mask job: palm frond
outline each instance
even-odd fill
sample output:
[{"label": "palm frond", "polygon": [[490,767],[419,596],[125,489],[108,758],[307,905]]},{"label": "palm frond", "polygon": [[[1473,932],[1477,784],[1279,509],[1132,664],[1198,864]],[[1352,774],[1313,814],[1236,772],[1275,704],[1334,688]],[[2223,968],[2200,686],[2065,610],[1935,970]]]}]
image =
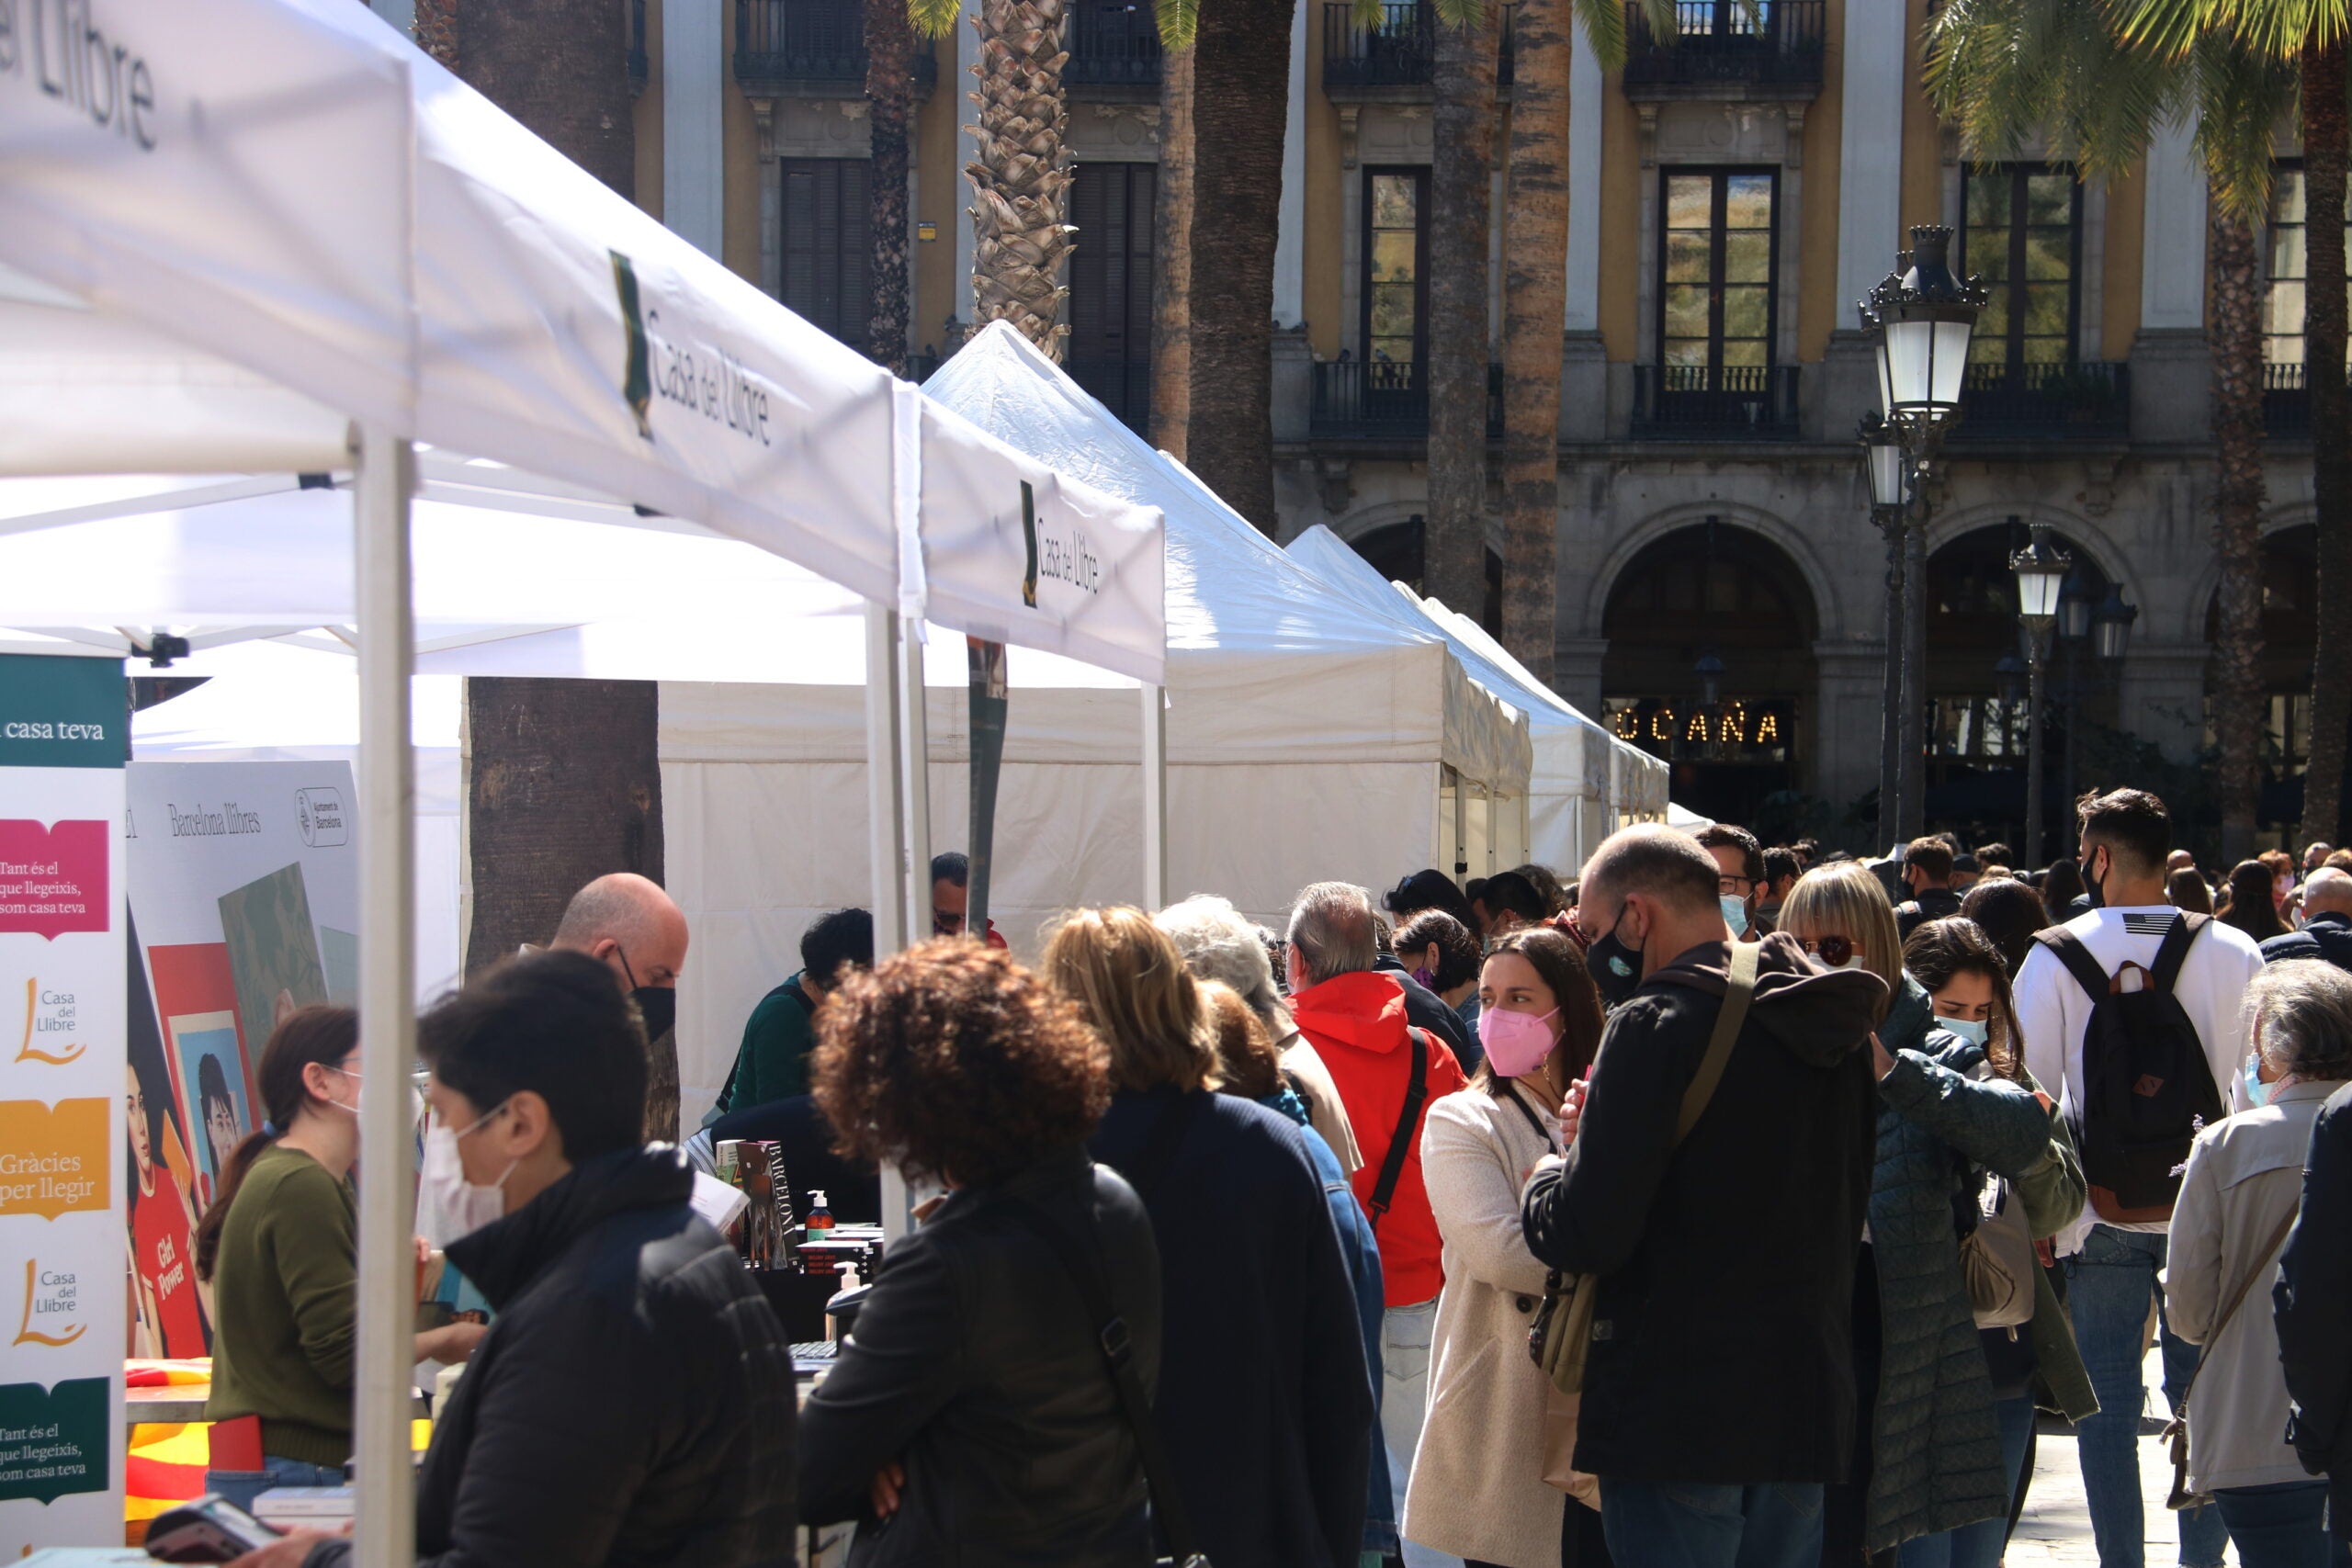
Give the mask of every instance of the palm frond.
[{"label": "palm frond", "polygon": [[2199,121],[2196,144],[2207,170],[2211,198],[2232,215],[2256,225],[2266,222],[2271,199],[2274,167],[2274,130],[2296,107],[2301,74],[2290,55],[2284,60],[2259,52],[2242,40],[2210,32],[2200,38],[2187,57],[2196,73]]},{"label": "palm frond", "polygon": [[2328,43],[2344,37],[2352,27],[2352,0],[2134,0],[2122,24],[2126,36],[2172,56],[2187,56],[2204,39],[2216,39],[2243,47],[2256,56],[2281,61],[2293,61],[2306,43]]},{"label": "palm frond", "polygon": [[[1625,6],[1618,0],[1571,0],[1574,25],[1581,28],[1585,40],[1603,73],[1622,69],[1627,57],[1628,39]],[[1670,0],[1642,0],[1645,15],[1654,36],[1671,35],[1675,11]]]},{"label": "palm frond", "polygon": [[1156,0],[1156,21],[1162,47],[1168,51],[1179,51],[1193,47],[1197,36],[1199,0]]},{"label": "palm frond", "polygon": [[[906,0],[911,24],[919,36],[933,39],[950,37],[961,12],[960,0]],[[891,4],[897,0],[877,0],[877,3]]]},{"label": "palm frond", "polygon": [[2142,156],[2155,128],[2179,116],[2190,101],[2188,69],[2120,36],[2120,10],[2132,0],[1952,0],[1931,23],[1924,45],[1925,84],[1939,114],[1957,127],[1967,156],[1990,162],[2017,156],[2028,140],[2039,135],[2050,158],[2075,163],[2086,175],[2113,175],[2127,170]]},{"label": "palm frond", "polygon": [[1472,30],[1483,27],[1486,19],[1486,0],[1435,0],[1434,11],[1438,26]]}]

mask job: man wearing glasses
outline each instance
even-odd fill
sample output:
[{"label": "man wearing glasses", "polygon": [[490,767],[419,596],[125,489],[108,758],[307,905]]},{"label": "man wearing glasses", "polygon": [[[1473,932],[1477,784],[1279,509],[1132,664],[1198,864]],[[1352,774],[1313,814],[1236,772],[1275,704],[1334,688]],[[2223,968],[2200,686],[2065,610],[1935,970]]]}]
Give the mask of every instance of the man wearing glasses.
[{"label": "man wearing glasses", "polygon": [[1733,936],[1753,940],[1772,929],[1758,919],[1758,902],[1766,884],[1763,849],[1754,835],[1740,827],[1714,823],[1694,835],[1702,847],[1707,850],[1717,864],[1719,905]]}]

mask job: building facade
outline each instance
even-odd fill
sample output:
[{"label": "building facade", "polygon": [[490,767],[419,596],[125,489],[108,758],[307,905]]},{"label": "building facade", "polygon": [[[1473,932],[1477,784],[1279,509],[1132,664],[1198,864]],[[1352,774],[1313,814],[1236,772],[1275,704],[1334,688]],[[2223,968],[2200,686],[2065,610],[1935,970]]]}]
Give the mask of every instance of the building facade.
[{"label": "building facade", "polygon": [[[2127,177],[2089,181],[2041,159],[1972,167],[1922,92],[1918,54],[1928,0],[1681,0],[1679,37],[1652,38],[1630,13],[1631,60],[1604,74],[1577,39],[1571,96],[1570,225],[1562,382],[1557,682],[1564,695],[1676,761],[1675,798],[1702,812],[1834,831],[1877,783],[1885,689],[1885,546],[1871,521],[1854,434],[1876,390],[1857,308],[1917,223],[1952,225],[1956,265],[1988,281],[1962,418],[1933,491],[1928,536],[1929,818],[2012,835],[2022,814],[2022,712],[1996,671],[2018,647],[2007,553],[2039,524],[2075,557],[2081,593],[2138,609],[2120,668],[2069,645],[2054,663],[2052,791],[2165,767],[2197,789],[2214,593],[2203,182],[2185,128],[2165,134]],[[1324,523],[1393,576],[1418,577],[1424,504],[1432,23],[1427,0],[1392,0],[1369,29],[1347,0],[1300,0],[1293,29],[1273,349],[1277,485],[1283,536]],[[867,299],[867,132],[860,0],[620,0],[630,14],[639,203],[816,323],[862,343]],[[1069,0],[1068,145],[1076,165],[1068,363],[1080,380],[1134,424],[1147,418],[1159,51],[1145,0]],[[2311,462],[2302,400],[2301,174],[2288,141],[2271,233],[2265,630],[2271,717],[2264,819],[2295,817],[2312,650]],[[963,27],[922,47],[913,156],[916,363],[954,352],[971,315],[966,85],[976,51],[968,0]],[[1495,315],[1499,332],[1502,177],[1495,177]],[[1719,705],[1701,711],[1702,661],[1721,664]]]}]

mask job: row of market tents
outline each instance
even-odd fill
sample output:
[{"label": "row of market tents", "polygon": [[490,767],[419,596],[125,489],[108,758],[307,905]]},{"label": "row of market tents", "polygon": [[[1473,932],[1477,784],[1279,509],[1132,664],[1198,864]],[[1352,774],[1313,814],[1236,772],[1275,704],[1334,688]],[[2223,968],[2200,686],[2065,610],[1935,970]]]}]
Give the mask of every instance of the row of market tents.
[{"label": "row of market tents", "polygon": [[[74,14],[113,76],[61,92],[25,49],[0,62],[0,645],[16,651],[139,653],[165,627],[195,646],[183,669],[222,678],[155,711],[134,737],[139,755],[353,754],[357,763],[362,1076],[398,1083],[410,1069],[416,995],[452,977],[454,937],[436,974],[413,942],[456,908],[457,752],[452,681],[484,674],[660,680],[669,876],[695,926],[684,1092],[706,1102],[749,1000],[790,967],[791,938],[814,908],[870,902],[887,943],[922,928],[933,798],[954,820],[965,771],[963,635],[1011,644],[1013,711],[997,834],[1001,923],[1018,942],[1053,908],[1214,889],[1270,918],[1312,876],[1381,883],[1419,863],[1573,863],[1602,827],[1666,811],[1662,772],[1537,688],[1458,615],[1398,596],[1313,538],[1281,552],[1001,329],[980,335],[921,394],[806,323],[584,174],[349,0],[117,0]],[[408,1110],[397,1095],[363,1100],[356,1528],[362,1568],[408,1562]],[[119,1066],[94,1052],[42,1092],[120,1094]],[[44,1517],[62,1529],[85,1512],[63,1497]]]}]

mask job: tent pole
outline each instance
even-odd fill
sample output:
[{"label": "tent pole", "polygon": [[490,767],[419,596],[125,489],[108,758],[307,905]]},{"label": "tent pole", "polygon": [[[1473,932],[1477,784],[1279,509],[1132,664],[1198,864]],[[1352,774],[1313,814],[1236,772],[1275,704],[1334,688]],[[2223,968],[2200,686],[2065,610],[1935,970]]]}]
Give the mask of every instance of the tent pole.
[{"label": "tent pole", "polygon": [[1167,741],[1164,687],[1148,683],[1142,686],[1144,858],[1144,907],[1155,911],[1167,907],[1168,848],[1169,839]]},{"label": "tent pole", "polygon": [[869,795],[869,847],[876,953],[895,953],[908,945],[904,872],[905,857],[899,803],[901,789],[896,649],[899,617],[883,605],[869,602],[865,607],[866,734]]},{"label": "tent pole", "polygon": [[901,829],[907,863],[901,895],[905,901],[907,936],[910,945],[929,940],[933,933],[930,866],[933,852],[928,765],[927,705],[923,675],[924,647],[920,625],[901,619],[898,641]]},{"label": "tent pole", "polygon": [[414,471],[412,446],[379,425],[358,428],[354,487],[361,739],[359,765],[361,931],[360,1021],[363,1081],[374,1085],[361,1099],[361,1143],[368,1151],[358,1194],[358,1327],[356,1394],[356,1552],[359,1568],[404,1568],[414,1562],[413,1468],[410,1436],[415,1266],[412,1251],[413,1182],[408,1085],[414,1058],[414,780],[410,709],[413,646],[409,520]]}]

